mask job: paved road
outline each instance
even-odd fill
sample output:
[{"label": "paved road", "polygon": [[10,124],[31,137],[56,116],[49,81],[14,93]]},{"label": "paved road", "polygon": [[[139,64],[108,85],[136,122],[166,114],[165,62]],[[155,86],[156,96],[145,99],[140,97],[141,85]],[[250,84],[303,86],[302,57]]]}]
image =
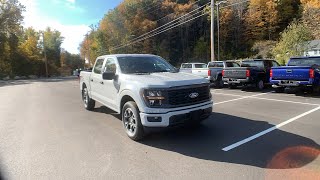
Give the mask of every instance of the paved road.
[{"label": "paved road", "polygon": [[77,81],[56,79],[48,81],[18,81],[7,83],[0,83],[0,173],[3,179],[126,179],[264,179],[320,179],[320,159],[319,155],[320,147],[320,123],[319,96],[314,97],[302,94],[278,94],[267,91],[263,93],[228,89],[212,90],[215,101],[214,111],[210,119],[194,130],[186,129],[159,133],[148,136],[145,140],[139,143],[131,141],[125,134],[118,116],[106,108],[98,104],[94,112],[85,111],[80,98]]}]

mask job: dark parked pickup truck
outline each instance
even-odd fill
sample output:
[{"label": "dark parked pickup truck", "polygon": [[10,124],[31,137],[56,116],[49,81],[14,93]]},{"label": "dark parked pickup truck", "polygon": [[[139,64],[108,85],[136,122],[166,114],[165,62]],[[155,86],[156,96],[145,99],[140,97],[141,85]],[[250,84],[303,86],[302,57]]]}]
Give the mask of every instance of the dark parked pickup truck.
[{"label": "dark parked pickup truck", "polygon": [[226,68],[222,71],[223,79],[224,82],[228,83],[229,87],[230,88],[234,88],[241,85],[246,86],[253,86],[259,89],[260,90],[264,89],[266,83],[269,83],[269,76],[271,68],[279,66],[279,64],[274,60],[266,60],[258,59],[256,60],[246,60],[242,61],[241,66],[241,67]]},{"label": "dark parked pickup truck", "polygon": [[319,91],[320,83],[320,56],[316,57],[299,57],[291,58],[286,66],[276,67],[271,69],[270,76],[270,82],[277,92],[282,92],[285,88],[294,87],[298,87],[306,89],[311,89],[315,91]]},{"label": "dark parked pickup truck", "polygon": [[213,61],[208,63],[208,79],[215,87],[222,88],[224,84],[222,77],[222,70],[227,67],[240,67],[240,66],[237,62],[231,61]]}]

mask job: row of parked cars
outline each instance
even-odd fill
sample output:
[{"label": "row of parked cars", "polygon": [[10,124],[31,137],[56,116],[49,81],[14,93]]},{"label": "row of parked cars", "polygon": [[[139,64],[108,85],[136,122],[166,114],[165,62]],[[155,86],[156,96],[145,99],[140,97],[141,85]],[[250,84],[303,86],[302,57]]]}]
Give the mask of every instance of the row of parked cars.
[{"label": "row of parked cars", "polygon": [[278,92],[282,92],[287,88],[300,88],[307,90],[319,91],[320,83],[320,72],[319,68],[320,62],[320,56],[318,57],[294,57],[289,60],[287,66],[280,66],[278,62],[274,60],[264,59],[260,59],[244,60],[240,62],[234,61],[219,61],[209,62],[208,64],[198,63],[185,63],[181,65],[180,72],[187,72],[199,75],[208,79],[216,87],[222,88],[226,83],[230,89],[238,86],[249,87],[254,87],[260,90],[264,89],[266,85],[270,85]]}]

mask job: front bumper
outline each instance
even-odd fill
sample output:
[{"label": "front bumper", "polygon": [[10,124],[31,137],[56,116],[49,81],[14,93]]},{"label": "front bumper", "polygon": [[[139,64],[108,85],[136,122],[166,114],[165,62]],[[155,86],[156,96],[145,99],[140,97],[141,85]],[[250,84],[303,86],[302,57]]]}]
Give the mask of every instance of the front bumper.
[{"label": "front bumper", "polygon": [[[190,107],[186,107],[183,109],[178,110],[170,111],[170,109],[165,109],[169,112],[163,113],[140,113],[141,122],[143,126],[148,127],[164,127],[175,126],[175,125],[188,123],[190,121],[200,121],[209,117],[212,111],[213,103],[211,100],[210,102],[202,103],[195,107],[194,106]],[[155,118],[162,121],[159,122],[150,122],[150,118]]]}]

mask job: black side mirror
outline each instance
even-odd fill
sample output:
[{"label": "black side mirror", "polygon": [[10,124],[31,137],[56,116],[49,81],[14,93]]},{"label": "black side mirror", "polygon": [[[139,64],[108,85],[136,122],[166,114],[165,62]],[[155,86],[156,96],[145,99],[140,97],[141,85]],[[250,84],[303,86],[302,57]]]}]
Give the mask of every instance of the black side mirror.
[{"label": "black side mirror", "polygon": [[113,72],[104,72],[102,75],[102,79],[105,80],[113,80],[115,77],[115,73]]}]

